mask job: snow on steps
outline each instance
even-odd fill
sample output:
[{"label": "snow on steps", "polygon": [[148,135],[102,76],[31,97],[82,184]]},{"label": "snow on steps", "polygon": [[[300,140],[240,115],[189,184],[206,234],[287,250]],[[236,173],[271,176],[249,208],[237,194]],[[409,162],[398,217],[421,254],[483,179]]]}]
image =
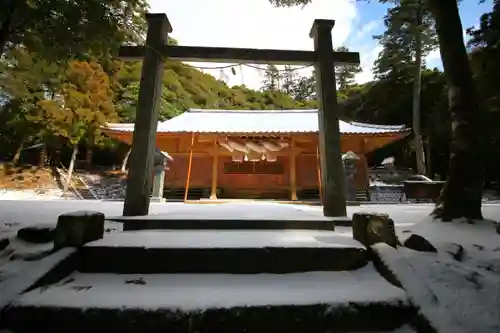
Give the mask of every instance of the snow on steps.
[{"label": "snow on steps", "polygon": [[55,269],[60,264],[75,254],[75,249],[71,248],[65,248],[38,261],[33,262],[29,262],[30,266],[28,270],[26,267],[28,262],[22,261],[18,262],[12,261],[9,266],[6,263],[0,272],[3,281],[0,280],[0,310],[2,309],[15,299],[20,294],[46,277],[48,272]]},{"label": "snow on steps", "polygon": [[97,273],[120,273],[124,274],[143,273],[227,273],[247,274],[256,273],[281,273],[315,271],[336,271],[357,269],[367,264],[368,256],[366,249],[358,242],[347,236],[329,231],[289,230],[272,231],[268,230],[248,230],[244,231],[228,230],[192,230],[128,231],[107,236],[103,239],[88,244],[81,249],[79,271]]},{"label": "snow on steps", "polygon": [[138,274],[134,275],[118,274],[98,274],[74,273],[56,284],[35,289],[21,296],[6,312],[6,327],[19,333],[40,331],[41,327],[46,332],[90,332],[98,329],[103,332],[211,332],[225,333],[278,331],[283,332],[336,332],[392,330],[404,325],[414,313],[403,290],[388,284],[377,272],[371,264],[357,270],[340,272],[312,272],[285,274]]}]

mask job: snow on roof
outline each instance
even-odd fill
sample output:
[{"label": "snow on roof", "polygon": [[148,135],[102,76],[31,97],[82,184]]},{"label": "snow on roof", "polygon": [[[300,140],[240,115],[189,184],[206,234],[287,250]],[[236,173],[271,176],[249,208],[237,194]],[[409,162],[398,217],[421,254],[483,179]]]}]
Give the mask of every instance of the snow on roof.
[{"label": "snow on roof", "polygon": [[[316,109],[302,110],[212,110],[190,109],[180,115],[158,124],[157,131],[161,133],[177,133],[181,132],[196,133],[314,133],[319,131],[318,118],[318,112]],[[378,125],[355,122],[348,122],[340,120],[339,123],[341,133],[355,134],[368,134],[395,133],[407,130],[404,125],[391,126],[385,125]],[[131,124],[107,124],[107,128],[116,131],[133,131],[135,125]]]}]

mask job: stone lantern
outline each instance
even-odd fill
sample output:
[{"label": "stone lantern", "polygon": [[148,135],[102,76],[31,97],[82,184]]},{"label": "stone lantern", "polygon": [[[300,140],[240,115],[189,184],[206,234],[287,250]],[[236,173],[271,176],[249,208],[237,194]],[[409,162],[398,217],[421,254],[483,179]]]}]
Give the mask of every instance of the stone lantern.
[{"label": "stone lantern", "polygon": [[154,171],[154,175],[152,195],[152,202],[165,202],[165,199],[163,198],[164,188],[165,170],[168,170],[167,163],[168,165],[168,161],[172,161],[173,159],[169,154],[156,148],[154,156],[154,165],[153,169]]},{"label": "stone lantern", "polygon": [[356,201],[356,187],[355,178],[357,167],[357,162],[360,158],[354,153],[350,151],[342,155],[342,158],[344,169],[346,184],[345,188],[346,190],[346,201]]}]

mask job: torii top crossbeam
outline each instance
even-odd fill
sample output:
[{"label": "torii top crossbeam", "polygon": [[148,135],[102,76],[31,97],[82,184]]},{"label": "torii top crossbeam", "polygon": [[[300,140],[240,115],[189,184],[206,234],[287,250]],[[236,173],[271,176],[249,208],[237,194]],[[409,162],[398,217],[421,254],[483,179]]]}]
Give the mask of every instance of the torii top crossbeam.
[{"label": "torii top crossbeam", "polygon": [[[159,53],[172,60],[192,62],[245,63],[287,65],[307,65],[316,63],[317,58],[316,51],[292,50],[260,49],[240,48],[209,47],[166,45],[165,41],[163,45],[159,44],[155,48]],[[122,46],[119,52],[119,58],[126,60],[143,59],[147,46]],[[351,52],[332,52],[332,60],[337,64],[359,64],[360,60],[359,53]],[[315,20],[315,26],[311,29],[310,36],[314,37],[316,25],[327,25],[332,29],[334,25],[334,21],[330,20]],[[160,19],[163,18],[167,19],[165,32],[168,33],[172,32],[172,28],[165,14],[147,14],[148,18]]]},{"label": "torii top crossbeam", "polygon": [[331,31],[336,23],[332,20],[315,20],[309,35],[314,41],[314,51],[256,49],[209,47],[178,46],[168,45],[168,33],[172,32],[172,26],[165,14],[147,14],[148,28],[145,46],[122,46],[118,56],[123,59],[143,59],[143,63],[135,125],[125,201],[123,215],[148,215],[152,182],[153,160],[163,75],[163,64],[166,57],[171,60],[195,62],[251,63],[272,64],[289,64],[294,65],[315,64],[317,83],[319,134],[323,203],[324,216],[346,216],[346,207],[344,190],[345,184],[341,154],[335,78],[335,64],[359,64],[359,54],[351,52],[333,52]]}]

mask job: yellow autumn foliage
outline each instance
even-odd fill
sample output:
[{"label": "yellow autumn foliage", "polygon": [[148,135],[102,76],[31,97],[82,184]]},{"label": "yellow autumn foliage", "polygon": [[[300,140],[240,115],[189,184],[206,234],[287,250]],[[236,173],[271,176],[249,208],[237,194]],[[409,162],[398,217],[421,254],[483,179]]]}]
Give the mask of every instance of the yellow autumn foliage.
[{"label": "yellow autumn foliage", "polygon": [[76,144],[86,135],[96,139],[99,137],[99,128],[107,121],[118,121],[118,116],[113,105],[113,93],[108,75],[104,72],[102,67],[98,63],[94,62],[82,61],[75,60],[68,63],[67,67],[61,76],[59,88],[52,97],[43,100],[37,103],[43,114],[43,118],[49,120],[47,123],[51,130],[54,134],[68,138],[72,144]]}]

